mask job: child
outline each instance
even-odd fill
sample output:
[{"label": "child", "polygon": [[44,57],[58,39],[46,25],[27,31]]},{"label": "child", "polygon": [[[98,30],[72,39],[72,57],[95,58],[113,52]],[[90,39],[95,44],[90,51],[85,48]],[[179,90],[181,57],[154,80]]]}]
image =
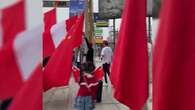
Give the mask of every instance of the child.
[{"label": "child", "polygon": [[92,62],[87,62],[81,65],[81,74],[79,84],[80,87],[75,100],[75,106],[76,110],[93,110],[95,108],[94,103],[94,99],[96,99],[96,95],[97,89],[96,90],[98,83],[96,79],[93,75],[93,71],[95,70],[95,67]]}]

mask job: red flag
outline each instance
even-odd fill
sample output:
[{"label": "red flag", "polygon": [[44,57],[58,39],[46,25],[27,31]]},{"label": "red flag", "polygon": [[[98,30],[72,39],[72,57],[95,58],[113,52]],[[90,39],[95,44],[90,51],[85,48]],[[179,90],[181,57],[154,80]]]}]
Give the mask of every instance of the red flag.
[{"label": "red flag", "polygon": [[20,88],[23,84],[30,76],[32,72],[35,68],[41,61],[42,57],[42,31],[41,27],[38,27],[38,28],[18,34],[16,38],[8,43],[1,49],[0,54],[0,99],[4,99],[15,96],[15,95]]},{"label": "red flag", "polygon": [[[96,68],[93,73],[94,73],[94,76],[96,80],[102,80],[104,75],[103,69],[101,65],[100,67]],[[79,82],[80,73],[80,69],[75,66],[73,66],[72,69],[73,74],[75,81],[75,82]]]},{"label": "red flag", "polygon": [[74,41],[72,45],[73,45],[74,48],[80,46],[82,43],[83,39],[82,35],[83,37],[83,33],[84,19],[84,13],[82,14],[79,16],[78,15],[78,19],[75,25],[73,25],[71,30],[70,31],[71,36],[72,34],[73,39],[72,40]]},{"label": "red flag", "polygon": [[74,17],[70,17],[67,21],[66,19],[66,27],[68,28],[66,28],[68,32],[77,21],[78,20],[78,16],[72,16]]},{"label": "red flag", "polygon": [[[46,57],[51,56],[54,51],[58,46],[64,38],[66,35],[68,30],[69,31],[73,25],[76,25],[76,22],[79,21],[77,16],[72,17],[67,20],[61,22],[56,24],[56,12],[55,10],[57,9],[54,9],[50,11],[45,14],[45,32],[43,34],[43,39],[44,57]],[[78,35],[78,42],[80,40]],[[75,42],[76,44],[77,42],[77,41]]]},{"label": "red flag", "polygon": [[162,12],[160,18],[160,25],[159,30],[155,44],[153,54],[153,109],[156,110],[195,110],[195,85],[194,87],[195,81],[195,67],[194,69],[195,61],[195,30],[194,32],[195,26],[195,0],[164,0],[162,4]]},{"label": "red flag", "polygon": [[56,8],[53,9],[45,13],[44,14],[44,31],[50,31],[51,27],[55,24],[56,24],[57,20],[56,22]]},{"label": "red flag", "polygon": [[65,39],[65,40],[61,42],[61,43],[52,56],[49,61],[44,70],[44,90],[47,90],[53,87],[65,86],[68,85],[69,79],[70,77],[72,64],[73,50],[71,43],[69,39]]},{"label": "red flag", "polygon": [[[19,74],[19,70],[17,66],[13,66],[13,65],[17,65],[17,62],[16,62],[14,53],[13,48],[13,44],[12,44],[8,42],[12,42],[15,39],[17,34],[25,29],[25,25],[24,14],[25,13],[24,8],[24,1],[22,0],[20,1],[15,3],[10,6],[3,9],[2,9],[1,13],[2,15],[0,21],[2,26],[2,30],[0,34],[2,34],[3,43],[3,47],[1,48],[0,55],[0,74],[2,79],[0,81],[0,99],[6,99],[6,98],[14,96],[17,90],[18,91],[20,87],[20,86],[22,83],[21,77]],[[13,84],[10,83],[6,84],[4,83],[8,81],[9,82],[15,81],[15,83]],[[7,88],[11,85],[8,84],[11,84],[12,86],[12,88]],[[11,75],[13,77],[8,77]],[[21,13],[18,13],[19,12]]]},{"label": "red flag", "polygon": [[77,82],[79,82],[80,73],[80,69],[78,67],[74,66],[72,68],[73,75],[75,82],[79,83]]},{"label": "red flag", "polygon": [[148,96],[148,58],[147,47],[146,26],[146,0],[125,0],[125,5],[122,18],[122,23],[119,35],[119,40],[116,47],[113,64],[111,73],[112,81],[115,85],[115,91],[114,95],[117,100],[126,105],[133,110],[139,110],[143,107],[147,100]]},{"label": "red flag", "polygon": [[51,27],[50,31],[52,38],[52,40],[54,43],[56,49],[65,37],[67,35],[67,31],[70,31],[67,29],[71,29],[70,28],[74,26],[72,25],[76,25],[77,19],[78,17],[77,16],[73,17],[72,17],[66,20],[56,24]]},{"label": "red flag", "polygon": [[[15,97],[18,92],[25,83],[26,82],[31,78],[32,74],[32,72],[36,69],[37,65],[41,63],[42,57],[42,33],[43,31],[41,27],[40,27],[33,29],[31,29],[38,25],[37,24],[41,23],[41,19],[39,20],[36,18],[41,18],[41,16],[37,16],[38,14],[41,15],[41,7],[38,7],[41,1],[39,2],[30,2],[30,4],[33,7],[29,6],[29,1],[19,0],[14,1],[16,2],[8,2],[4,1],[6,4],[7,2],[10,7],[4,7],[2,13],[2,19],[3,19],[0,24],[2,25],[0,34],[0,38],[3,32],[3,34],[4,44],[0,51],[0,99],[3,100],[9,98],[14,98],[13,102],[15,102]],[[35,18],[36,22],[35,23],[31,21],[32,16],[28,17],[33,14],[33,21]],[[41,110],[42,107],[40,106],[35,108],[40,108],[40,109],[37,110]],[[24,32],[24,29],[30,29],[28,30]],[[31,105],[33,102],[35,100],[31,100]],[[23,100],[27,104],[27,100]],[[30,8],[34,10],[25,9]],[[12,109],[16,110],[15,108]]]},{"label": "red flag", "polygon": [[104,75],[104,72],[102,66],[101,66],[97,68],[96,69],[94,72],[94,77],[98,80],[102,80]]},{"label": "red flag", "polygon": [[54,52],[55,48],[54,43],[52,39],[52,36],[50,30],[53,25],[56,24],[56,8],[53,9],[48,12],[44,14],[44,21],[45,27],[44,25],[45,29],[43,35],[43,56],[44,58],[50,56],[52,56],[50,55]]},{"label": "red flag", "polygon": [[42,90],[43,92],[42,87],[42,73],[43,75],[42,70],[40,65],[32,74],[32,75],[29,79],[23,86],[14,98],[10,105],[8,110],[42,110]]},{"label": "red flag", "polygon": [[[0,52],[0,99],[5,99],[11,97],[13,97],[20,88],[23,83],[22,79],[20,75],[20,70],[18,68],[17,63],[15,59],[15,55],[13,50],[13,46],[12,44],[3,48],[2,49]],[[11,82],[14,81],[14,83]],[[10,77],[11,76],[13,77]]]},{"label": "red flag", "polygon": [[83,30],[83,26],[84,16],[83,14],[79,19],[77,24],[72,28],[71,29],[68,33],[65,39],[61,42],[59,46],[53,54],[45,68],[44,73],[44,90],[47,90],[53,87],[65,86],[68,85],[69,79],[70,79],[72,64],[73,50],[74,48],[82,43],[83,42],[79,40],[82,39],[82,34],[81,30]]},{"label": "red flag", "polygon": [[0,20],[2,27],[3,44],[4,45],[11,40],[13,40],[19,32],[21,32],[25,30],[25,13],[24,2],[25,4],[24,0],[20,0],[20,1],[10,6],[3,9],[2,11],[2,15]]}]

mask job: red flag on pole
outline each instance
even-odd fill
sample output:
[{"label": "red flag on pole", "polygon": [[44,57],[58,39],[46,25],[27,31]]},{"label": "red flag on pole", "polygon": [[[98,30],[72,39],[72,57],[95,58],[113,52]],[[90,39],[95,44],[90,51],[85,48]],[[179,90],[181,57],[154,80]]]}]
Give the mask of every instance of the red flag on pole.
[{"label": "red flag on pole", "polygon": [[[74,48],[75,48],[81,45],[83,40],[83,33],[84,19],[84,13],[79,16],[78,17],[75,25],[73,25],[71,30],[70,33],[73,37],[72,40],[73,40],[73,44],[72,44]],[[74,20],[73,18],[72,20]]]},{"label": "red flag on pole", "polygon": [[31,75],[33,71],[37,66],[37,65],[41,63],[42,57],[42,32],[43,32],[41,27],[39,27],[32,30],[28,31],[18,34],[16,38],[12,41],[8,43],[1,49],[0,54],[0,99],[5,99],[10,97],[14,97],[15,95],[23,84],[24,83],[28,80]]},{"label": "red flag on pole", "polygon": [[44,70],[44,90],[47,90],[53,87],[65,86],[68,85],[69,80],[71,72],[72,63],[73,51],[72,45],[69,39],[64,39],[66,40],[63,40],[50,59]]},{"label": "red flag on pole", "polygon": [[[11,42],[15,39],[17,34],[21,32],[25,29],[25,22],[24,17],[25,19],[25,14],[24,1],[22,0],[20,1],[15,3],[10,5],[11,6],[6,7],[1,10],[1,18],[0,20],[2,28],[0,33],[2,38],[3,43],[2,47],[0,51],[0,77],[4,79],[1,79],[0,82],[0,99],[5,99],[11,97],[15,95],[16,91],[18,91],[22,83],[22,80],[20,76],[19,75],[19,70],[17,66],[11,66],[13,65],[17,65],[17,62],[16,62],[14,53],[13,48],[13,44],[9,43]],[[12,84],[10,83],[4,84],[8,81],[9,82],[15,81],[16,82]],[[8,84],[15,85],[11,87],[13,88],[9,88],[10,85]],[[8,77],[11,75],[13,77]]]},{"label": "red flag on pole", "polygon": [[195,35],[195,0],[164,0],[162,4],[162,10],[160,18],[160,25],[158,34],[156,40],[153,53],[153,109],[156,110],[195,110],[195,85],[194,87],[195,81]]},{"label": "red flag on pole", "polygon": [[[0,38],[3,32],[3,38],[6,37],[6,40],[0,51],[0,99],[3,100],[9,98],[13,98],[13,102],[19,104],[24,104],[28,103],[29,107],[35,106],[36,105],[29,105],[34,103],[35,99],[29,100],[25,100],[24,97],[22,99],[23,102],[20,103],[18,99],[22,97],[19,96],[25,96],[28,94],[23,92],[32,90],[26,90],[28,88],[35,87],[35,85],[28,87],[24,86],[25,90],[20,90],[26,82],[29,82],[29,79],[35,78],[33,72],[36,68],[42,61],[42,34],[43,30],[42,26],[37,26],[42,24],[41,1],[34,2],[27,0],[28,1],[20,0],[16,0],[13,2],[8,2],[4,0],[0,3],[9,3],[9,7],[3,7],[2,15],[1,18],[4,19],[0,22],[1,26]],[[33,88],[34,90],[32,95],[36,97],[37,90]],[[39,103],[39,106],[34,107],[38,109],[36,110],[41,110],[42,106]],[[42,102],[41,97],[35,101],[36,103]],[[24,109],[18,109],[21,110],[30,110],[31,108],[27,108],[27,104]],[[15,105],[11,110],[17,110]],[[21,93],[17,94],[19,90],[24,91]],[[40,86],[42,81],[38,81]],[[31,21],[32,16],[33,14],[33,21]],[[43,92],[40,89],[39,93]],[[36,85],[36,82],[32,83]],[[37,80],[38,79],[32,79]],[[25,33],[24,31],[25,28]]]},{"label": "red flag on pole", "polygon": [[42,110],[42,90],[43,92],[42,83],[42,75],[43,75],[41,66],[39,65],[37,69],[35,69],[35,70],[32,74],[32,75],[26,83],[25,81],[25,83],[14,98],[9,107],[8,110]]},{"label": "red flag on pole", "polygon": [[74,17],[70,17],[67,21],[66,19],[66,27],[68,28],[66,28],[68,32],[77,21],[78,20],[78,16],[72,16]]},{"label": "red flag on pole", "polygon": [[59,46],[54,53],[50,59],[44,70],[44,90],[47,90],[53,87],[65,86],[69,84],[68,83],[70,78],[72,68],[72,64],[73,50],[76,46],[81,45],[82,41],[79,40],[82,39],[82,32],[79,32],[83,30],[83,22],[84,18],[83,14],[79,19],[77,23],[77,25],[76,23],[72,29],[71,27],[71,29],[66,36],[66,38],[61,42]]},{"label": "red flag on pole", "polygon": [[75,25],[78,19],[77,18],[79,17],[75,16],[73,17],[72,17],[66,20],[56,24],[51,27],[50,32],[52,37],[53,43],[54,41],[55,48],[57,48],[59,44],[60,44],[67,34],[67,33],[71,28],[71,26],[72,28],[74,24]]},{"label": "red flag on pole", "polygon": [[[43,34],[43,54],[44,58],[45,58],[52,55],[56,48],[57,48],[64,38],[69,30],[75,25],[76,25],[79,20],[78,21],[78,16],[75,16],[70,18],[66,20],[56,24],[56,9],[54,9],[46,13],[45,14],[45,19],[44,17],[45,25],[45,32]],[[78,37],[79,39],[79,36]]]},{"label": "red flag on pole", "polygon": [[102,80],[104,75],[103,67],[101,66],[97,68],[96,68],[94,72],[94,77],[98,80]]},{"label": "red flag on pole", "polygon": [[[0,54],[0,99],[4,100],[5,99],[15,96],[16,93],[20,88],[23,83],[22,79],[20,75],[20,70],[18,68],[17,63],[15,59],[15,55],[13,50],[13,46],[12,44],[10,45],[5,47],[1,49]],[[14,81],[14,83],[11,82]]]},{"label": "red flag on pole", "polygon": [[122,23],[119,35],[118,43],[117,43],[114,57],[113,66],[112,64],[111,78],[112,82],[114,82],[115,91],[114,95],[117,100],[126,105],[133,110],[139,110],[143,107],[147,100],[148,96],[148,59],[147,46],[146,25],[146,0],[125,0],[125,5],[122,18]]},{"label": "red flag on pole", "polygon": [[80,69],[78,67],[74,66],[72,68],[73,75],[75,82],[79,83],[77,82],[79,82],[80,73]]},{"label": "red flag on pole", "polygon": [[45,24],[44,28],[45,27],[43,35],[43,56],[44,58],[50,56],[51,56],[55,49],[54,43],[52,39],[52,36],[50,30],[53,25],[56,24],[56,8],[53,9],[49,11],[44,14],[44,26]]},{"label": "red flag on pole", "polygon": [[2,13],[0,21],[1,22],[2,30],[2,35],[3,45],[4,45],[11,40],[13,40],[19,32],[21,32],[25,30],[25,24],[26,26],[25,21],[25,4],[24,0],[22,0],[18,2],[14,4],[13,4],[10,6],[3,9],[2,9],[1,13]]}]

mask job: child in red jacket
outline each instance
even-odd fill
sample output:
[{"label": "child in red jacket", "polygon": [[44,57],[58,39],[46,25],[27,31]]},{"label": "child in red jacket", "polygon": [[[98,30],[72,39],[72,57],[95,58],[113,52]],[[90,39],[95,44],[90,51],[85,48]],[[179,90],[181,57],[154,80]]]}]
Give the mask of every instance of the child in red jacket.
[{"label": "child in red jacket", "polygon": [[95,67],[92,62],[87,62],[83,64],[82,63],[81,70],[81,74],[79,84],[80,87],[77,94],[75,101],[75,106],[76,110],[93,110],[95,108],[94,103],[95,98],[96,100],[96,95],[98,83],[97,79],[94,77],[93,73],[95,69]]}]

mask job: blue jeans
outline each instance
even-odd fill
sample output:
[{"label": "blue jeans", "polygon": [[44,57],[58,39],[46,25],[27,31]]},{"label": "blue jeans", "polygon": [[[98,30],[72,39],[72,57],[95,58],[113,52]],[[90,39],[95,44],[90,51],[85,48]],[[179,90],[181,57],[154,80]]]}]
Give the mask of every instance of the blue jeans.
[{"label": "blue jeans", "polygon": [[75,101],[75,105],[74,106],[76,110],[93,110],[95,108],[94,105],[93,100],[91,96],[79,96],[77,97],[76,97]]}]

